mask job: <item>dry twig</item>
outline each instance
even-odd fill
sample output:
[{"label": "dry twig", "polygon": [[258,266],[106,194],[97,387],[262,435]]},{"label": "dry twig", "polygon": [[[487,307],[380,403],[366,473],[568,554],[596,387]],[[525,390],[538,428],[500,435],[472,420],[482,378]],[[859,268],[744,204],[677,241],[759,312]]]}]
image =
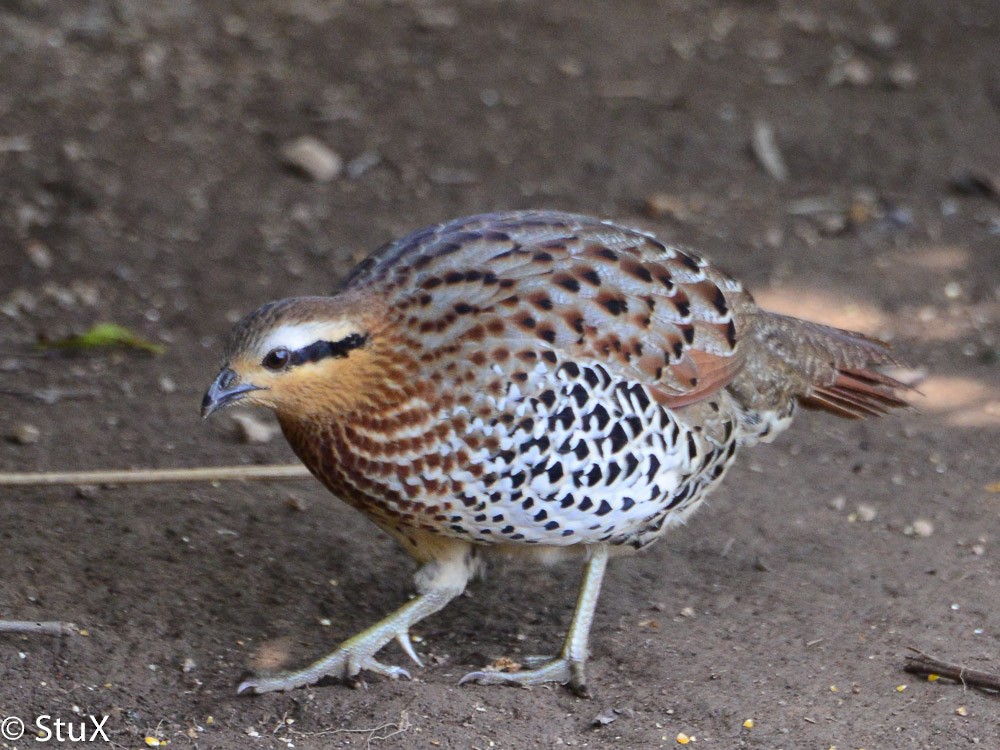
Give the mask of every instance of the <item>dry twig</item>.
[{"label": "dry twig", "polygon": [[55,621],[26,621],[0,620],[0,633],[44,634],[49,635],[70,635],[76,633],[76,628],[73,624]]},{"label": "dry twig", "polygon": [[962,683],[966,687],[981,688],[1000,692],[1000,674],[971,669],[937,659],[915,648],[909,648],[916,653],[906,656],[905,671],[915,674],[926,675],[933,674]]},{"label": "dry twig", "polygon": [[56,472],[0,473],[0,486],[86,485],[167,483],[178,482],[210,482],[240,480],[295,479],[311,476],[309,472],[302,464],[279,465],[204,467],[188,469],[142,469],[70,472]]}]

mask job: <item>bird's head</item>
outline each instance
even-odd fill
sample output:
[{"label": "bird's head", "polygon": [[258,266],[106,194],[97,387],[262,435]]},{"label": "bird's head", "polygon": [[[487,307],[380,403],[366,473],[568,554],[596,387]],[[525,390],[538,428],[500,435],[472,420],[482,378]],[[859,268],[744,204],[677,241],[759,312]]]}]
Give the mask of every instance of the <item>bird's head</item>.
[{"label": "bird's head", "polygon": [[302,297],[267,303],[237,323],[227,338],[222,369],[205,394],[202,404],[202,416],[207,417],[219,409],[237,403],[268,407],[280,415],[301,416],[331,411],[344,412],[362,404],[380,375],[381,367],[375,352],[379,332],[373,329],[371,312],[358,312],[338,298]]}]

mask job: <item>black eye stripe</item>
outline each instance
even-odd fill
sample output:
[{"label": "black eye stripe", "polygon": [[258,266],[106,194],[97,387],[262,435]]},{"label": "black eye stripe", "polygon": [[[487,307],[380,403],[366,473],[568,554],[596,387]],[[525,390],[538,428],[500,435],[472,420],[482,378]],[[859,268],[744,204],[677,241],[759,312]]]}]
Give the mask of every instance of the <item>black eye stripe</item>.
[{"label": "black eye stripe", "polygon": [[309,362],[315,362],[329,357],[340,358],[346,357],[351,350],[361,347],[367,342],[367,336],[360,334],[352,334],[337,342],[319,341],[291,352],[290,366],[297,366]]}]

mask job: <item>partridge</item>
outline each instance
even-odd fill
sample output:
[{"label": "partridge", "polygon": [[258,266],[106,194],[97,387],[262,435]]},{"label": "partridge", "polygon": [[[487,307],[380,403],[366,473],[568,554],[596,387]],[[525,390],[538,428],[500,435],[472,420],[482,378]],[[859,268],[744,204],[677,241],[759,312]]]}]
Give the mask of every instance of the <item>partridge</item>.
[{"label": "partridge", "polygon": [[238,323],[227,338],[222,369],[203,399],[203,417],[237,402],[271,408],[296,455],[329,490],[395,538],[418,563],[415,599],[305,669],[246,680],[238,690],[259,693],[307,686],[327,676],[351,681],[362,669],[393,678],[409,676],[405,669],[379,662],[375,654],[393,638],[419,666],[409,629],[462,593],[486,554],[525,556],[541,562],[570,558],[583,562],[584,573],[574,614],[559,655],[514,672],[476,671],[462,682],[526,685],[557,681],[583,693],[589,634],[607,559],[646,547],[689,516],[724,477],[739,448],[770,440],[788,426],[799,403],[847,417],[867,417],[902,405],[905,385],[879,370],[895,363],[885,343],[854,333],[763,311],[738,282],[689,250],[665,244],[647,233],[580,215],[538,210],[474,216],[432,226],[385,246],[355,268],[334,296],[285,299],[264,305]]}]

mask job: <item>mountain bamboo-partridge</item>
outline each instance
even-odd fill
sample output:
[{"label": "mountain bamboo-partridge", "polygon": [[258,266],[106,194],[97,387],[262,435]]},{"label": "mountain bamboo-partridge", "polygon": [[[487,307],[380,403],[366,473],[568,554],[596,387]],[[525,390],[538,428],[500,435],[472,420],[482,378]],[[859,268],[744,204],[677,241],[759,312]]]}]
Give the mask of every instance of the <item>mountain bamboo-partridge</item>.
[{"label": "mountain bamboo-partridge", "polygon": [[554,681],[584,691],[588,637],[608,557],[644,548],[690,515],[722,479],[739,448],[770,440],[788,425],[799,401],[848,417],[877,415],[902,404],[900,383],[877,369],[895,363],[884,344],[865,336],[763,311],[737,281],[686,249],[666,245],[647,233],[583,216],[555,212],[525,211],[474,216],[430,227],[385,246],[359,265],[334,296],[291,298],[264,305],[235,326],[226,345],[223,368],[203,399],[203,416],[236,402],[272,408],[293,451],[327,488],[397,540],[421,565],[415,579],[418,595],[393,614],[343,643],[336,651],[302,670],[246,680],[238,689],[260,692],[297,688],[330,676],[351,680],[363,669],[391,677],[409,676],[403,668],[379,663],[375,654],[393,638],[418,665],[408,634],[411,627],[462,593],[485,553],[583,560],[586,567],[573,619],[559,655],[516,672],[474,671],[462,681],[527,685]]}]

